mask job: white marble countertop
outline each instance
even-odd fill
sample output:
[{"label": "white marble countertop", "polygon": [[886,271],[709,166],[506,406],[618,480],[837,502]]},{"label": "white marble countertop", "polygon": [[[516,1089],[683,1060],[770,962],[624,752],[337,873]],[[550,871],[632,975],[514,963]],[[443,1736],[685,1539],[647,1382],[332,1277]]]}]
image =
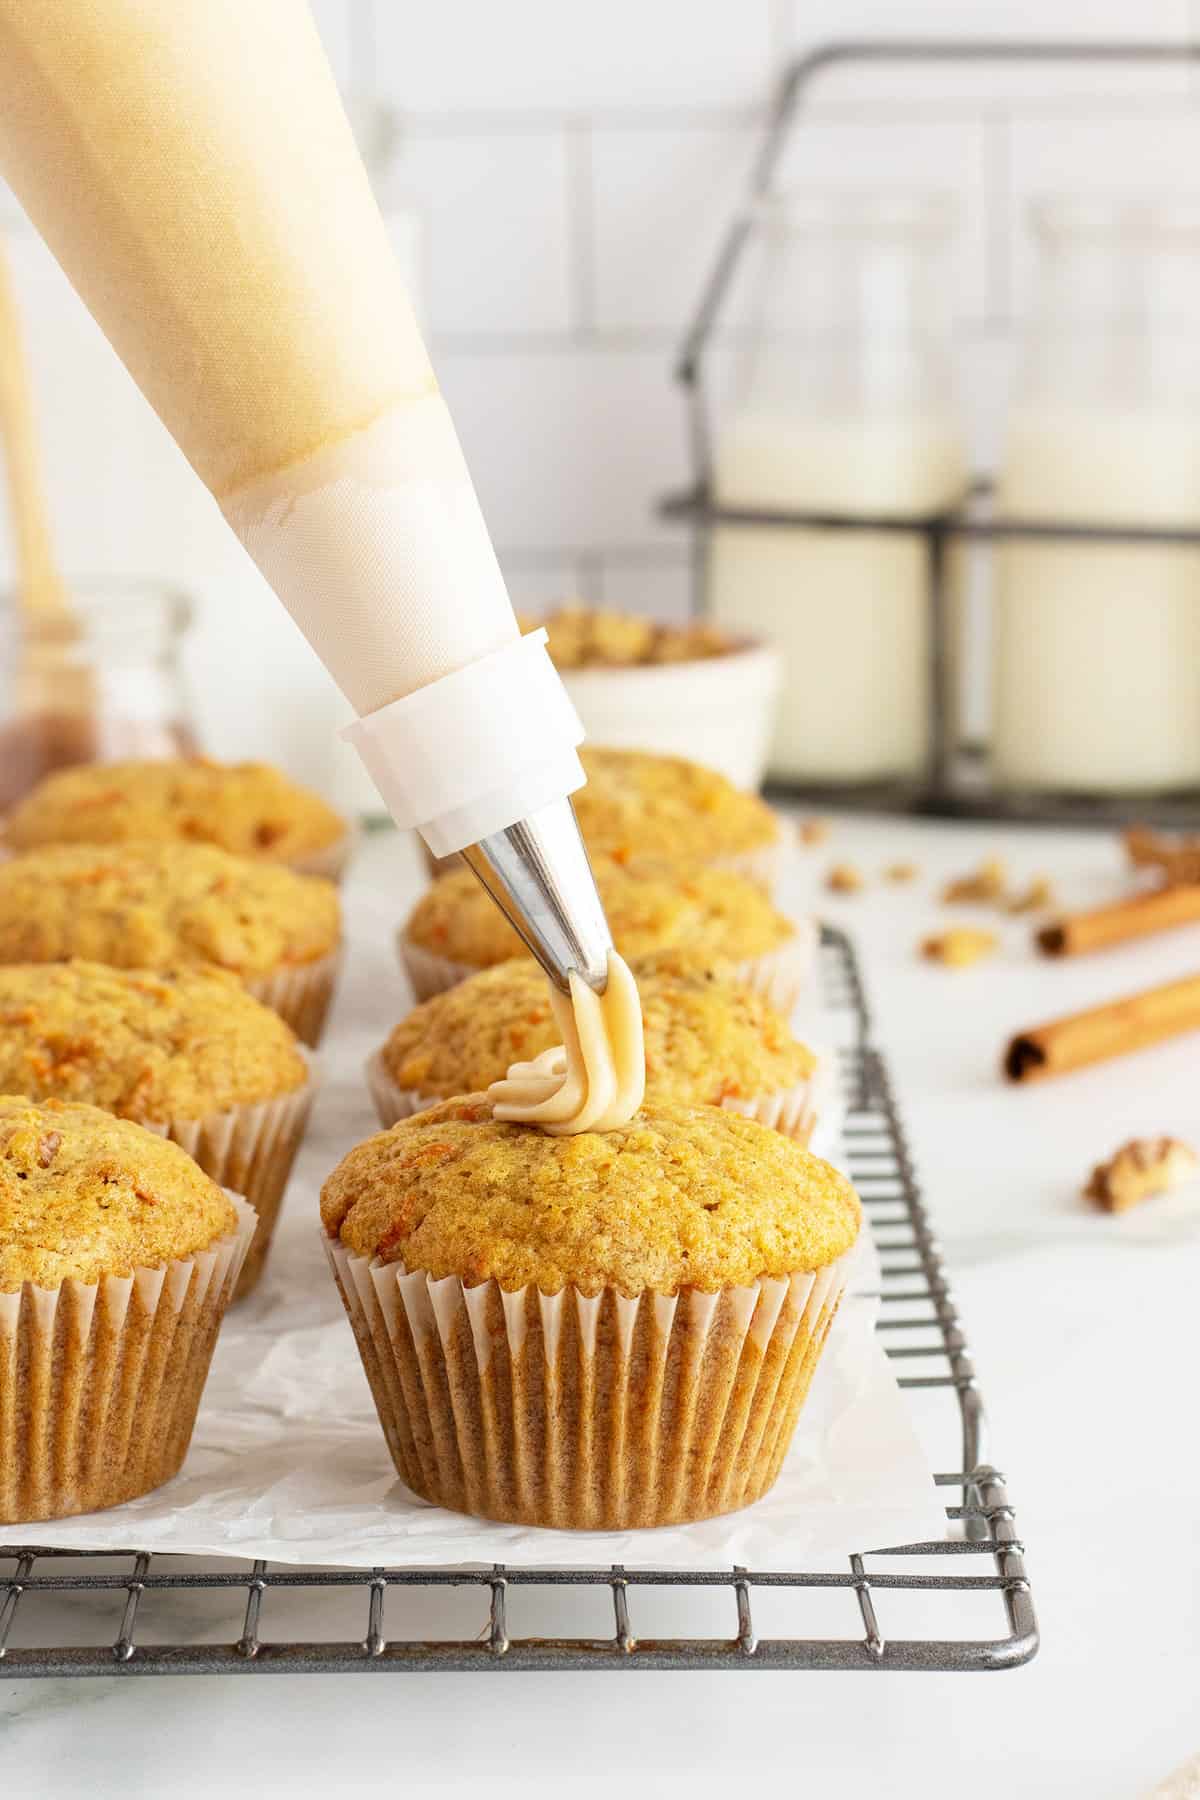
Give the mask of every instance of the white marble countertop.
[{"label": "white marble countertop", "polygon": [[[0,1678],[0,1786],[15,1796],[277,1794],[294,1800],[345,1793],[364,1778],[416,1794],[493,1794],[686,1792],[692,1800],[757,1780],[850,1795],[921,1795],[923,1800],[1080,1795],[1092,1800],[1136,1800],[1200,1747],[1200,1454],[1194,1422],[1200,1193],[1194,1189],[1115,1220],[1092,1214],[1077,1197],[1086,1170],[1127,1136],[1165,1132],[1200,1140],[1196,1039],[1029,1090],[1005,1089],[996,1074],[1001,1045],[1014,1029],[1197,967],[1200,931],[1191,929],[1073,963],[1050,965],[1029,955],[1027,921],[1005,921],[1003,955],[965,972],[930,968],[913,955],[920,934],[957,916],[936,904],[936,882],[999,850],[1019,875],[1047,870],[1071,904],[1099,903],[1119,889],[1120,857],[1107,835],[845,819],[824,847],[802,853],[791,898],[847,925],[861,946],[880,1044],[886,1049],[988,1402],[995,1459],[1008,1475],[1044,1636],[1040,1656],[1026,1669],[994,1676],[721,1674],[309,1677],[21,1682]],[[412,890],[415,866],[405,844],[372,840],[349,893],[351,935],[379,929],[381,888],[392,887],[398,916]],[[819,881],[832,858],[853,860],[873,879],[891,859],[914,859],[921,877],[910,889],[871,885],[855,897],[825,896]]]}]

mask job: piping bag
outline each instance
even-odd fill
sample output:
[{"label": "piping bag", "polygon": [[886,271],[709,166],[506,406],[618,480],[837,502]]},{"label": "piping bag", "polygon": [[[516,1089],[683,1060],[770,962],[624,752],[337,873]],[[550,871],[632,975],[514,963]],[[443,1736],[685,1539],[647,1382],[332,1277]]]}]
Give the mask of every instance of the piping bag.
[{"label": "piping bag", "polygon": [[544,631],[521,636],[448,411],[440,394],[313,21],[299,0],[0,0],[0,166],[83,300],[358,716],[347,732],[398,825],[416,828],[437,857],[460,851],[564,996],[603,1005],[613,944],[568,797],[585,779],[576,749],[584,733],[546,650]]}]

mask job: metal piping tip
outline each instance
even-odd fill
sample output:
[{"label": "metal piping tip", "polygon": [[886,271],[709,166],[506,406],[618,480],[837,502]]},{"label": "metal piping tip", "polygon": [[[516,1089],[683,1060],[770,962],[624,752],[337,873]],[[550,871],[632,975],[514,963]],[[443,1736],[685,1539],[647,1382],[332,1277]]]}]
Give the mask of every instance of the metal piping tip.
[{"label": "metal piping tip", "polygon": [[569,973],[574,969],[599,993],[606,987],[612,938],[570,801],[564,798],[463,850],[461,854],[556,986],[569,992]]}]

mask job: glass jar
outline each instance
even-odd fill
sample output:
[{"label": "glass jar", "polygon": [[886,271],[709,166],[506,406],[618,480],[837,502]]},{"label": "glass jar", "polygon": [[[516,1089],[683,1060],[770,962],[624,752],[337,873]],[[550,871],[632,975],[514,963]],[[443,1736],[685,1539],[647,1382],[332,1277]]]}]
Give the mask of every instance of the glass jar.
[{"label": "glass jar", "polygon": [[[967,483],[965,450],[954,400],[942,261],[953,230],[953,209],[940,195],[781,195],[765,204],[762,219],[762,296],[757,326],[731,413],[715,437],[713,486],[718,505],[875,518],[935,514],[959,503]],[[891,783],[922,778],[931,755],[931,612],[928,538],[916,531],[719,524],[712,534],[708,572],[709,609],[723,625],[769,638],[783,653],[784,683],[771,760],[771,775],[795,783],[824,786]]]},{"label": "glass jar", "polygon": [[190,754],[198,748],[178,659],[181,642],[191,618],[191,604],[181,592],[151,581],[94,579],[70,584],[71,617],[67,625],[52,616],[45,623],[23,618],[11,593],[0,604],[0,811],[6,809],[50,770],[73,763]]},{"label": "glass jar", "polygon": [[[1040,200],[1031,212],[1040,258],[1038,300],[1030,322],[998,492],[999,513],[1020,520],[1200,529],[1200,201],[1126,197]],[[1010,539],[998,549],[994,609],[993,777],[1008,790],[1106,795],[1179,791],[1200,784],[1200,550],[1171,544]]]}]

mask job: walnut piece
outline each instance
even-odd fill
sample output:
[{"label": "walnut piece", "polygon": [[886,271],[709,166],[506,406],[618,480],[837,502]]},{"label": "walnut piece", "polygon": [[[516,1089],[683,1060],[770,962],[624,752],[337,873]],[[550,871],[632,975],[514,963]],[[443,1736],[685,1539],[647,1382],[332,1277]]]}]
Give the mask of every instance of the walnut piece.
[{"label": "walnut piece", "polygon": [[1028,887],[1024,892],[1011,895],[1006,902],[1006,910],[1012,914],[1022,914],[1052,908],[1057,903],[1053,885],[1047,876],[1040,875],[1032,878]]},{"label": "walnut piece", "polygon": [[817,817],[797,822],[796,829],[798,840],[807,847],[817,846],[828,840],[830,829],[828,822]]},{"label": "walnut piece", "polygon": [[941,933],[926,937],[921,944],[921,954],[927,960],[953,967],[966,967],[993,954],[998,947],[998,939],[993,932],[973,927],[952,927]]},{"label": "walnut piece", "polygon": [[890,883],[898,885],[908,883],[916,879],[919,872],[917,864],[907,861],[897,861],[886,866],[884,870],[884,878]]},{"label": "walnut piece", "polygon": [[1108,1162],[1096,1165],[1083,1193],[1103,1210],[1114,1213],[1126,1211],[1145,1199],[1164,1193],[1193,1179],[1200,1170],[1200,1156],[1180,1140],[1164,1136],[1131,1140],[1120,1148]]},{"label": "walnut piece", "polygon": [[50,1168],[59,1149],[62,1143],[62,1134],[54,1129],[42,1134],[38,1142],[38,1163],[43,1168]]},{"label": "walnut piece", "polygon": [[860,891],[864,885],[864,878],[861,872],[855,865],[848,863],[839,863],[832,866],[827,873],[826,886],[830,891],[848,894]]},{"label": "walnut piece", "polygon": [[975,872],[948,882],[942,890],[942,900],[947,903],[1001,903],[1005,896],[1007,881],[1006,865],[1000,857],[992,857],[985,860]]},{"label": "walnut piece", "polygon": [[1124,833],[1124,841],[1128,859],[1134,867],[1146,867],[1159,869],[1168,885],[1187,885],[1200,883],[1200,837],[1170,837],[1155,833],[1151,828],[1135,824]]}]

